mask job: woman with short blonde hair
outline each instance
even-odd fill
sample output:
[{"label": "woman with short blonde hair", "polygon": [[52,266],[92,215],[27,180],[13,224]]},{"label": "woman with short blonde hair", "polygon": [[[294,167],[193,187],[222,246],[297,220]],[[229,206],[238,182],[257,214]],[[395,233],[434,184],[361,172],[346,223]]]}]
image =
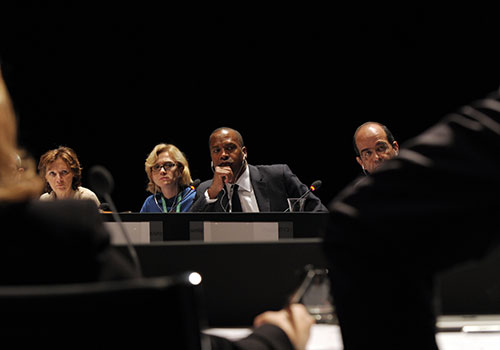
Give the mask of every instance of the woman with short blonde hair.
[{"label": "woman with short blonde hair", "polygon": [[188,162],[185,156],[175,145],[162,143],[155,146],[145,161],[145,170],[149,181],[146,190],[153,194],[145,200],[140,212],[184,212],[189,211],[196,192],[189,187],[192,181]]}]

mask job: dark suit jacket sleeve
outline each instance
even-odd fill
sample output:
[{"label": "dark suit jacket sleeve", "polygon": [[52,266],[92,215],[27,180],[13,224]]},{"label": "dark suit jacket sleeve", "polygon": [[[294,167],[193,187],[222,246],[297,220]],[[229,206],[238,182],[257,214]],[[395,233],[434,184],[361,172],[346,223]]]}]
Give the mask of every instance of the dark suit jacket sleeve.
[{"label": "dark suit jacket sleeve", "polygon": [[[499,212],[500,146],[500,103],[496,92],[492,97],[471,104],[446,117],[440,122],[417,137],[402,145],[399,157],[383,164],[376,172],[344,190],[330,205],[331,219],[325,239],[325,251],[331,265],[332,290],[345,344],[354,349],[369,347],[376,343],[386,348],[404,348],[435,349],[434,329],[433,280],[437,272],[466,261],[483,257],[498,243],[497,217]],[[365,322],[367,315],[377,315],[377,323]]]},{"label": "dark suit jacket sleeve", "polygon": [[193,204],[190,209],[191,212],[206,212],[223,211],[218,200],[212,203],[208,203],[205,196],[205,193],[212,183],[212,180],[207,180],[202,183],[197,187],[196,191],[196,195],[194,199]]}]

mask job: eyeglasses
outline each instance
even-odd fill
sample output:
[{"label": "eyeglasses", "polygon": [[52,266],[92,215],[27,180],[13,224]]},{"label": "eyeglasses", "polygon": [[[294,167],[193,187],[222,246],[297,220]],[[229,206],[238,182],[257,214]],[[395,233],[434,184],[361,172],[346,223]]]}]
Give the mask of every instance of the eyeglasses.
[{"label": "eyeglasses", "polygon": [[366,149],[362,151],[360,155],[362,159],[366,161],[372,158],[372,156],[376,153],[379,155],[384,155],[388,152],[390,148],[388,144],[384,143],[380,143],[374,148],[376,149]]},{"label": "eyeglasses", "polygon": [[177,166],[177,164],[175,163],[170,162],[166,162],[161,164],[156,164],[151,168],[153,172],[158,172],[162,169],[164,169],[166,171],[170,170]]}]

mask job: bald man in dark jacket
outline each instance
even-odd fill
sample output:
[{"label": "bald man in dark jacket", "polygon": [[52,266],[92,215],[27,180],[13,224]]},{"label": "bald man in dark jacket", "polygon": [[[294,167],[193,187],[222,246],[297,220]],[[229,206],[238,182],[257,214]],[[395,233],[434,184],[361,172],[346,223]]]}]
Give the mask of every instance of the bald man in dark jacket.
[{"label": "bald man in dark jacket", "polygon": [[331,263],[332,289],[346,350],[363,349],[379,346],[385,349],[436,349],[435,330],[434,279],[438,273],[458,264],[483,258],[499,244],[500,232],[497,227],[497,219],[500,212],[500,156],[500,98],[497,91],[486,98],[459,109],[420,135],[402,145],[399,157],[386,162],[369,176],[343,190],[330,204],[331,218],[325,241],[325,251]]}]

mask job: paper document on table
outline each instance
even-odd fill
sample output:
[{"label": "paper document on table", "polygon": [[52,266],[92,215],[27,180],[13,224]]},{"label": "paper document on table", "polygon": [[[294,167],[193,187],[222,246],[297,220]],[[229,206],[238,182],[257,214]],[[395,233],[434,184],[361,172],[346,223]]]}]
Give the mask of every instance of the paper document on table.
[{"label": "paper document on table", "polygon": [[252,329],[250,328],[210,328],[203,331],[203,333],[210,335],[212,335],[222,337],[228,339],[232,341],[236,341],[242,339],[246,337],[252,333]]},{"label": "paper document on table", "polygon": [[476,333],[454,332],[442,332],[437,334],[436,340],[440,350],[496,350],[500,349],[500,333]]},{"label": "paper document on table", "polygon": [[339,325],[315,324],[311,329],[310,337],[308,342],[306,346],[306,350],[343,350],[343,345]]}]

